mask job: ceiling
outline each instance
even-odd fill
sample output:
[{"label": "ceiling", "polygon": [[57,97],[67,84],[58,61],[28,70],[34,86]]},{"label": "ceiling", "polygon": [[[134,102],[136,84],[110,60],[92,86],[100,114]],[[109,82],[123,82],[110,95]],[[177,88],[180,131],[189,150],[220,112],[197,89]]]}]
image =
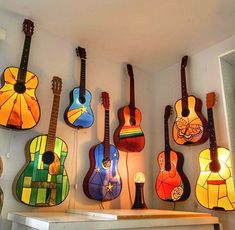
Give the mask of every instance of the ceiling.
[{"label": "ceiling", "polygon": [[57,35],[65,37],[84,45],[88,46],[95,47],[96,51],[108,56],[125,62],[129,62],[150,73],[158,71],[180,61],[181,57],[186,54],[192,55],[235,34],[235,0],[63,0],[0,0],[0,9],[7,9],[31,18],[39,25],[44,28]]}]

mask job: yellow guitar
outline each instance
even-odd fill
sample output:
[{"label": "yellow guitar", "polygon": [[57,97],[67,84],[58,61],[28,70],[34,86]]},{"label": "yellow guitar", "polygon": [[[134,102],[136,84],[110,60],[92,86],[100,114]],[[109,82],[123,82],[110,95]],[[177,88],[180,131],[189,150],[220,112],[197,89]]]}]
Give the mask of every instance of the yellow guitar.
[{"label": "yellow guitar", "polygon": [[204,143],[208,138],[207,126],[207,122],[203,115],[201,111],[202,107],[202,101],[198,98],[192,95],[188,95],[187,90],[186,84],[185,69],[187,65],[188,56],[183,56],[181,64],[181,84],[182,98],[178,100],[175,104],[176,117],[173,126],[173,138],[176,143],[180,145],[195,145]]},{"label": "yellow guitar", "polygon": [[40,109],[38,101],[35,94],[36,89],[38,84],[38,80],[37,76],[33,73],[27,70],[30,49],[31,39],[34,29],[34,25],[32,21],[25,19],[23,23],[23,31],[25,34],[25,39],[23,51],[21,61],[20,68],[14,67],[9,67],[4,70],[3,75],[3,79],[4,83],[0,90],[0,125],[6,127],[19,130],[25,130],[30,129],[37,125],[39,121],[40,117]]},{"label": "yellow guitar", "polygon": [[204,207],[209,209],[218,210],[235,210],[235,193],[233,180],[232,175],[232,164],[229,150],[225,148],[217,146],[214,126],[213,115],[213,108],[215,100],[215,93],[213,92],[207,94],[207,104],[208,122],[209,130],[210,148],[204,150],[200,153],[199,157],[200,169],[200,174],[196,186],[196,197],[199,203]]}]

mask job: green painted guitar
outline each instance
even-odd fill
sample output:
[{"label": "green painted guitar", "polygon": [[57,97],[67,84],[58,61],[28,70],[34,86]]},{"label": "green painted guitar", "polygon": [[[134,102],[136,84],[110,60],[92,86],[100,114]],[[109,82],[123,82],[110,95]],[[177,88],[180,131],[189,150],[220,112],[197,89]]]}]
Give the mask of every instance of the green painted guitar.
[{"label": "green painted guitar", "polygon": [[16,195],[20,201],[27,205],[36,207],[43,206],[54,206],[63,202],[67,196],[69,191],[69,179],[64,164],[68,152],[66,143],[61,139],[56,136],[56,131],[59,107],[61,89],[62,87],[62,80],[58,77],[53,77],[52,86],[54,97],[49,128],[48,135],[41,135],[36,137],[31,141],[29,149],[30,153],[30,160],[19,177],[16,184]]}]

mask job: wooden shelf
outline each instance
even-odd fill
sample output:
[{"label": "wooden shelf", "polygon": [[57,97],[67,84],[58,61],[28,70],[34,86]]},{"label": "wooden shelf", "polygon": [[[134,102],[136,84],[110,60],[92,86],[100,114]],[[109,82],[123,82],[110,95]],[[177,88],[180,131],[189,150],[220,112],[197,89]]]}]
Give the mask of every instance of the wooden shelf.
[{"label": "wooden shelf", "polygon": [[96,230],[105,229],[149,229],[164,230],[168,229],[175,230],[210,230],[219,229],[213,227],[218,226],[219,222],[218,218],[206,213],[180,212],[176,211],[156,210],[129,210],[125,209],[115,210],[79,210],[71,209],[64,213],[42,213],[34,212],[8,213],[8,219],[12,221],[12,230],[19,230],[17,229],[26,230],[32,229],[49,230],[91,230],[98,229]]}]

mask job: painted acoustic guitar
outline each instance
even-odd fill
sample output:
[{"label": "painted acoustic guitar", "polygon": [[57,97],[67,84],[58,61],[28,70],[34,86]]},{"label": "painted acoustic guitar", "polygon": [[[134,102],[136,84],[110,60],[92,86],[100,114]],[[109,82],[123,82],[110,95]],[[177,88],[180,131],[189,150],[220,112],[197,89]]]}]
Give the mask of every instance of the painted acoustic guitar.
[{"label": "painted acoustic guitar", "polygon": [[122,151],[129,152],[138,152],[142,151],[145,145],[145,139],[144,134],[140,126],[141,118],[141,113],[139,109],[135,107],[135,103],[134,82],[134,76],[132,66],[129,64],[127,64],[127,68],[130,79],[130,104],[119,109],[118,112],[119,125],[115,131],[114,134],[114,143],[117,148]]},{"label": "painted acoustic guitar", "polygon": [[200,170],[200,174],[197,181],[196,188],[196,196],[199,203],[204,207],[208,209],[219,210],[235,210],[235,193],[233,180],[232,173],[232,164],[230,151],[226,148],[217,146],[216,139],[214,124],[213,113],[213,108],[215,101],[215,92],[207,93],[207,110],[208,118],[209,132],[210,148],[206,149],[201,152],[199,156]]},{"label": "painted acoustic guitar", "polygon": [[105,128],[104,141],[101,143],[91,148],[89,154],[90,162],[90,166],[89,170],[86,175],[83,182],[83,188],[84,192],[88,198],[100,201],[107,201],[112,200],[118,197],[121,191],[122,187],[122,182],[118,170],[118,163],[119,155],[118,151],[114,145],[110,144],[110,136],[109,131],[110,133],[109,120],[109,96],[107,92],[102,92],[103,104],[105,111]]},{"label": "painted acoustic guitar", "polygon": [[190,95],[190,97],[187,92],[186,86],[185,69],[187,64],[188,56],[183,56],[181,64],[181,80],[182,98],[178,100],[175,104],[176,116],[173,126],[173,138],[176,143],[180,145],[201,144],[208,140],[208,136],[207,121],[201,112],[202,105],[202,101],[194,96]]},{"label": "painted acoustic guitar", "polygon": [[86,65],[86,52],[84,48],[79,47],[78,46],[76,50],[77,56],[80,56],[81,62],[80,87],[75,87],[70,93],[70,104],[66,110],[64,116],[65,122],[70,126],[74,128],[86,128],[91,127],[94,121],[94,117],[93,112],[90,105],[92,97],[91,93],[85,88]]},{"label": "painted acoustic guitar", "polygon": [[24,130],[33,128],[39,121],[40,115],[40,111],[39,104],[36,97],[35,92],[38,84],[38,80],[37,76],[33,73],[27,70],[30,48],[31,40],[34,30],[34,23],[26,18],[23,23],[23,31],[25,34],[25,39],[23,51],[20,66],[19,68],[15,67],[9,67],[4,70],[3,75],[3,79],[4,83],[0,90],[0,125],[2,126],[19,130]]},{"label": "painted acoustic guitar", "polygon": [[160,171],[157,177],[155,186],[156,192],[160,199],[164,201],[174,202],[186,200],[190,194],[190,185],[188,179],[183,171],[183,166],[184,158],[182,153],[172,150],[170,146],[169,139],[168,119],[169,119],[172,109],[172,108],[169,104],[165,109],[164,119],[165,137],[165,150],[158,155],[157,160],[159,167]]},{"label": "painted acoustic guitar", "polygon": [[41,206],[54,206],[63,202],[67,196],[69,191],[69,180],[64,163],[68,153],[67,145],[64,141],[56,136],[57,123],[62,82],[61,78],[57,77],[53,77],[52,86],[54,97],[49,128],[48,135],[41,135],[34,138],[31,142],[29,148],[29,157],[30,159],[20,175],[16,183],[16,195],[20,201],[27,205],[36,207]]}]

